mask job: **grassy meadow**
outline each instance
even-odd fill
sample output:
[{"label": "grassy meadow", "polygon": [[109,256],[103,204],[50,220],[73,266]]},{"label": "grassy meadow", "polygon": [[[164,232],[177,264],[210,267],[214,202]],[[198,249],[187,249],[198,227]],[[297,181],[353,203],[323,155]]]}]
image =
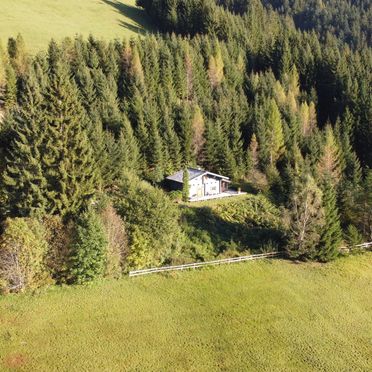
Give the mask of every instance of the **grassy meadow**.
[{"label": "grassy meadow", "polygon": [[372,364],[372,301],[372,253],[340,259],[327,265],[309,263],[299,264],[281,260],[261,261],[173,274],[108,281],[85,287],[54,288],[38,294],[0,297],[0,370],[51,371],[121,371],[125,370],[178,371],[252,370],[289,371],[367,371]]},{"label": "grassy meadow", "polygon": [[135,0],[65,0],[61,1],[51,0],[1,0],[0,25],[0,39],[4,44],[10,36],[15,37],[19,32],[24,36],[29,52],[35,52],[46,47],[51,38],[60,40],[67,36],[72,37],[77,34],[81,34],[86,37],[91,33],[98,38],[110,40],[114,38],[130,37],[145,33],[151,29],[150,22],[144,11],[135,6]]}]

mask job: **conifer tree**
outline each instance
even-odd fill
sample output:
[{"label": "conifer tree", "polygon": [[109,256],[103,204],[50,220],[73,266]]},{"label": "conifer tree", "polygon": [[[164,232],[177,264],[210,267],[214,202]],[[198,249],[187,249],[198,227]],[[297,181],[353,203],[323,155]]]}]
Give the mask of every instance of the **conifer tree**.
[{"label": "conifer tree", "polygon": [[137,172],[140,168],[141,164],[141,158],[139,150],[138,143],[135,137],[131,124],[125,115],[122,122],[122,128],[120,133],[119,142],[120,147],[123,149],[123,154],[122,163],[124,168]]},{"label": "conifer tree", "polygon": [[75,234],[73,241],[71,255],[69,265],[69,279],[71,283],[82,284],[103,276],[105,269],[107,250],[107,239],[102,221],[100,219],[93,211],[88,211],[78,218]]},{"label": "conifer tree", "polygon": [[324,213],[322,205],[322,193],[312,176],[307,173],[294,179],[293,191],[290,200],[290,219],[289,234],[288,251],[291,256],[297,258],[303,258],[312,259],[316,256],[317,252],[316,248],[320,238],[320,231],[324,224]]},{"label": "conifer tree", "polygon": [[220,85],[224,77],[224,62],[223,62],[221,50],[219,42],[217,41],[216,43],[215,52],[214,54],[210,56],[209,61],[208,70],[208,74],[211,86],[215,88]]},{"label": "conifer tree", "polygon": [[163,179],[164,173],[164,158],[163,143],[161,137],[159,133],[159,119],[157,111],[155,105],[152,103],[148,103],[145,113],[146,115],[146,124],[148,128],[149,138],[148,136],[149,142],[147,149],[148,153],[147,154],[147,176],[150,180],[155,182],[159,182]]},{"label": "conifer tree", "polygon": [[96,166],[86,131],[83,125],[85,121],[84,111],[79,101],[76,86],[70,79],[66,67],[59,61],[51,76],[45,99],[45,108],[46,115],[45,120],[46,132],[43,155],[43,165],[48,185],[48,199],[51,212],[63,216],[76,213],[88,204],[95,191],[96,175]]},{"label": "conifer tree", "polygon": [[323,189],[323,196],[324,218],[325,223],[323,227],[318,248],[317,257],[320,261],[325,262],[329,261],[335,258],[339,255],[339,250],[342,240],[342,232],[340,223],[340,219],[336,202],[336,195],[332,181],[333,180],[327,179],[324,184]]},{"label": "conifer tree", "polygon": [[258,111],[259,116],[258,118],[257,133],[259,141],[261,159],[264,166],[274,167],[277,161],[283,154],[285,150],[283,129],[280,112],[273,98],[268,102],[265,113]]},{"label": "conifer tree", "polygon": [[5,88],[6,84],[6,73],[7,57],[6,53],[0,41],[0,97],[3,98]]},{"label": "conifer tree", "polygon": [[6,67],[6,82],[4,98],[4,103],[5,109],[9,111],[13,109],[17,104],[17,77],[15,72],[13,68],[9,63]]},{"label": "conifer tree", "polygon": [[253,171],[257,169],[258,163],[258,144],[257,139],[255,133],[253,133],[247,152],[246,166],[248,173]]},{"label": "conifer tree", "polygon": [[199,106],[195,106],[192,121],[192,144],[193,156],[196,160],[197,164],[202,164],[204,159],[203,158],[203,153],[205,140],[204,135],[205,127],[203,115]]},{"label": "conifer tree", "polygon": [[45,138],[45,131],[43,124],[44,113],[41,107],[42,103],[42,96],[37,82],[35,76],[30,74],[28,77],[24,95],[22,97],[20,109],[14,113],[13,117],[14,125],[14,135],[6,162],[6,169],[2,178],[2,185],[6,189],[7,199],[7,214],[24,217],[42,215],[47,208],[46,189],[47,184],[43,173],[42,164],[43,151],[42,147],[42,143]]},{"label": "conifer tree", "polygon": [[342,169],[342,165],[340,161],[340,151],[333,133],[332,127],[330,125],[326,125],[324,137],[325,135],[324,143],[321,155],[318,164],[317,168],[319,176],[322,181],[329,180],[331,181],[333,185],[337,185],[341,179]]},{"label": "conifer tree", "polygon": [[190,190],[189,183],[189,173],[187,167],[185,167],[183,171],[183,181],[182,194],[182,198],[184,202],[187,202],[189,199],[189,188]]},{"label": "conifer tree", "polygon": [[183,156],[183,164],[191,164],[193,161],[192,140],[193,142],[192,114],[191,109],[189,105],[184,105],[178,108],[177,113],[178,113],[177,118],[177,127],[181,143],[181,148]]},{"label": "conifer tree", "polygon": [[29,62],[24,41],[22,36],[19,33],[16,38],[9,38],[8,43],[8,52],[10,61],[12,65],[18,76],[24,75],[27,71]]}]

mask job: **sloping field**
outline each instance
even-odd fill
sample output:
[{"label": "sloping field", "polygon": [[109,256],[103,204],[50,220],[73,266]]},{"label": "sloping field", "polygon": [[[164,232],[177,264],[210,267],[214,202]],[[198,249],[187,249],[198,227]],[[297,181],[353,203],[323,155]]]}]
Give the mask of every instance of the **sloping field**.
[{"label": "sloping field", "polygon": [[67,36],[72,37],[77,34],[87,36],[91,33],[98,38],[108,39],[129,37],[144,33],[151,29],[149,20],[143,10],[135,6],[135,0],[15,0],[1,0],[0,9],[0,38],[4,45],[10,36],[16,36],[18,32],[22,34],[30,51],[35,52],[46,47],[51,38],[59,40]]},{"label": "sloping field", "polygon": [[109,281],[87,287],[55,288],[39,294],[0,298],[0,370],[52,371],[118,371],[129,370],[146,371],[240,371],[244,370],[265,371],[367,371],[372,364],[372,253],[342,259],[327,265],[293,263],[281,260],[255,262],[162,276],[157,275],[116,281]]}]

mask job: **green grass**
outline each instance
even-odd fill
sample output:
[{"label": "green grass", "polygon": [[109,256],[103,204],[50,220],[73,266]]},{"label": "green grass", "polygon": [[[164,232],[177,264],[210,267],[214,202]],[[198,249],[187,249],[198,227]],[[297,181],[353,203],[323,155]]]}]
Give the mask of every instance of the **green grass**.
[{"label": "green grass", "polygon": [[35,0],[1,0],[0,23],[0,39],[4,44],[10,36],[16,36],[19,32],[23,35],[30,52],[35,52],[46,47],[51,38],[60,40],[67,36],[72,37],[77,34],[87,36],[91,33],[98,38],[109,39],[128,37],[142,34],[151,29],[150,22],[143,10],[135,6],[135,0]]},{"label": "green grass", "polygon": [[184,203],[180,204],[181,216],[181,226],[187,237],[188,247],[192,243],[190,254],[194,254],[194,258],[207,260],[219,255],[243,254],[248,254],[248,251],[255,253],[271,242],[275,242],[277,248],[282,244],[283,236],[281,225],[280,211],[262,195],[248,194],[237,196],[198,202]]},{"label": "green grass", "polygon": [[118,371],[129,370],[146,371],[212,371],[216,370],[235,371],[249,370],[262,371],[367,371],[372,364],[372,312],[372,253],[345,258],[326,265],[310,264],[298,264],[280,260],[254,262],[168,275],[160,275],[103,282],[90,287],[55,288],[34,296],[28,295],[11,296],[0,299],[0,370],[15,368],[31,371]]}]

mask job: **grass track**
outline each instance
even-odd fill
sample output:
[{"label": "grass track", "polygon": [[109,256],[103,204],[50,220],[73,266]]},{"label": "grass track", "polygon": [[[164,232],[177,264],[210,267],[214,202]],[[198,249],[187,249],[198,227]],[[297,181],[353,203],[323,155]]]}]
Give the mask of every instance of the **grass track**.
[{"label": "grass track", "polygon": [[372,362],[371,342],[372,338],[372,253],[342,259],[328,265],[296,264],[280,260],[260,261],[162,276],[157,275],[146,277],[104,282],[88,287],[55,288],[34,296],[28,295],[0,298],[0,371],[16,367],[20,370],[35,371],[83,371],[153,370],[157,371],[272,370],[310,371],[315,370],[340,371],[352,370],[367,371]]},{"label": "grass track", "polygon": [[77,34],[87,36],[91,33],[96,37],[110,40],[116,38],[129,37],[144,33],[151,29],[150,22],[144,11],[135,6],[135,0],[1,0],[0,23],[0,38],[4,45],[10,36],[16,36],[19,32],[23,35],[30,52],[35,52],[46,47],[51,38],[59,40],[67,36],[72,37]]}]

